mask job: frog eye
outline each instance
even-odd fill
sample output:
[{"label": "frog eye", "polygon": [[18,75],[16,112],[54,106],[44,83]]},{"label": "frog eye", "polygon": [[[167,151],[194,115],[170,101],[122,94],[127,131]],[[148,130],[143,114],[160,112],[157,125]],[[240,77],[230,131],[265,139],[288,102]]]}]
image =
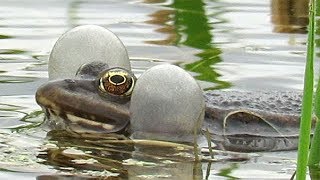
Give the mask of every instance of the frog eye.
[{"label": "frog eye", "polygon": [[102,73],[102,75],[99,79],[99,89],[104,93],[106,93],[117,96],[127,96],[131,95],[135,82],[136,79],[134,75],[130,72],[128,70],[116,67],[117,68],[113,68],[109,69]]}]

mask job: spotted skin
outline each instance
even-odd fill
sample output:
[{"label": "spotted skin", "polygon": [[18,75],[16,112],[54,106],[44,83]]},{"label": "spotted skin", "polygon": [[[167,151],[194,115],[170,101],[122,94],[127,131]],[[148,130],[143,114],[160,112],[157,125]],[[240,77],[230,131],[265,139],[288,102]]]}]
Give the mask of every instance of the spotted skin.
[{"label": "spotted skin", "polygon": [[[203,131],[208,130],[212,136],[212,140],[219,145],[221,149],[248,151],[264,151],[289,150],[297,148],[297,142],[300,114],[301,92],[279,92],[275,91],[259,92],[219,91],[208,91],[203,93],[206,101],[205,120],[203,126]],[[101,78],[105,76],[106,72],[109,68],[106,64],[99,62],[94,62],[80,67],[74,79],[69,79],[52,81],[40,87],[36,94],[36,101],[44,110],[50,126],[55,129],[66,129],[75,132],[90,132],[109,133],[113,132],[122,133],[130,133],[130,113],[129,109],[130,99],[130,95],[121,95],[126,93],[128,86],[124,89],[120,88],[119,92],[111,94],[101,90]],[[128,76],[115,77],[119,74],[106,77],[113,85],[118,84],[122,85],[125,79],[130,79],[132,75]],[[102,86],[109,86],[104,80]]]}]

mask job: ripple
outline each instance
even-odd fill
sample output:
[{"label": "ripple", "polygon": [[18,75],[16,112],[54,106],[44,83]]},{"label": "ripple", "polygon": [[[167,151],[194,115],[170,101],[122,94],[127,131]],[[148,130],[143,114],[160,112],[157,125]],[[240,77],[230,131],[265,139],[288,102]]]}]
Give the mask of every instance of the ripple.
[{"label": "ripple", "polygon": [[17,49],[0,49],[0,54],[21,54],[26,53],[26,51]]},{"label": "ripple", "polygon": [[[118,35],[128,49],[134,73],[140,76],[146,69],[159,64],[168,63],[190,68],[191,74],[196,77],[202,74],[195,70],[205,68],[205,72],[200,77],[199,82],[203,88],[210,88],[215,87],[225,88],[232,85],[234,89],[248,90],[293,89],[302,89],[306,43],[305,26],[302,24],[288,24],[279,17],[286,17],[296,23],[296,20],[304,21],[306,17],[297,18],[283,9],[280,5],[282,14],[272,10],[272,1],[243,0],[205,1],[194,1],[192,5],[170,0],[150,0],[138,1],[116,0],[108,1],[94,0],[90,1],[38,0],[31,1],[1,0],[0,5],[0,73],[0,123],[2,127],[7,128],[30,124],[22,121],[26,114],[32,115],[41,109],[34,100],[34,95],[37,88],[47,81],[47,60],[52,47],[59,36],[72,27],[83,24],[97,24],[109,28]],[[14,159],[19,157],[26,159],[37,156],[33,152],[40,143],[44,137],[36,138],[36,143],[20,133],[0,133],[0,148],[14,144],[15,151],[10,155],[2,153],[0,168],[23,172],[46,171],[52,173],[56,170],[45,170],[47,166],[43,167],[36,163],[28,163]],[[221,174],[227,170],[229,177],[262,177],[289,178],[290,172],[284,173],[279,171],[284,162],[267,165],[269,161],[274,161],[275,156],[286,156],[295,157],[293,154],[284,153],[274,155],[265,159],[264,156],[242,163],[237,163],[235,168],[234,162],[213,163],[210,178],[225,176]],[[13,180],[27,175],[1,171],[1,177],[12,175]],[[76,167],[61,167],[60,171],[68,172],[75,171]],[[289,107],[298,108],[300,103],[295,101]],[[63,141],[64,145],[70,146],[69,142]],[[34,179],[35,173],[27,176]],[[286,164],[286,166],[293,166],[292,162]],[[28,120],[35,122],[38,118]],[[268,107],[267,100],[263,105]],[[109,152],[103,151],[107,157]],[[15,164],[9,160],[17,160]],[[242,102],[249,106],[248,102]],[[92,146],[87,147],[92,150]],[[271,104],[269,108],[273,109]]]},{"label": "ripple", "polygon": [[12,38],[12,36],[0,34],[0,39],[8,39]]}]

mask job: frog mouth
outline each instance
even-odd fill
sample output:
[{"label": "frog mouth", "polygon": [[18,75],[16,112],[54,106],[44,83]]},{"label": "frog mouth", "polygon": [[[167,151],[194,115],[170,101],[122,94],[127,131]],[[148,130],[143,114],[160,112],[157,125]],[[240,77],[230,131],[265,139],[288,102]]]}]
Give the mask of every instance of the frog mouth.
[{"label": "frog mouth", "polygon": [[39,88],[36,94],[37,103],[43,108],[50,125],[54,129],[69,129],[76,132],[101,132],[106,133],[119,132],[125,128],[129,123],[129,104],[125,100],[121,101],[114,101],[100,96],[98,91],[95,87],[95,82],[91,80],[59,80],[47,84]]},{"label": "frog mouth", "polygon": [[47,119],[51,120],[46,122],[50,127],[52,129],[65,129],[69,130],[73,132],[100,132],[104,133],[105,132],[109,132],[113,131],[116,127],[115,125],[105,123],[97,122],[95,117],[87,118],[75,115],[74,113],[70,112],[61,112],[48,108],[44,108],[44,111]]}]

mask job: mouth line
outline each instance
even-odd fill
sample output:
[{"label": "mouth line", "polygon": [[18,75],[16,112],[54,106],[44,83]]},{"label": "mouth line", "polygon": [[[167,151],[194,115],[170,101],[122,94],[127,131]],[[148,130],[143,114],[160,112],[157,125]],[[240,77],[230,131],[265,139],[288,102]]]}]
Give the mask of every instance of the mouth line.
[{"label": "mouth line", "polygon": [[104,129],[111,130],[115,128],[115,125],[108,124],[94,121],[95,120],[88,119],[81,117],[71,114],[65,113],[67,114],[65,114],[68,120],[73,123],[89,125],[90,126],[100,126],[104,128]]},{"label": "mouth line", "polygon": [[73,113],[67,112],[62,112],[58,110],[55,110],[51,108],[44,108],[46,113],[47,121],[54,121],[53,123],[57,124],[68,129],[77,129],[76,131],[82,130],[83,131],[89,130],[91,132],[105,132],[107,133],[112,132],[116,132],[118,128],[116,128],[116,125],[109,124],[95,121],[93,116],[92,119],[86,118],[78,116]]}]

